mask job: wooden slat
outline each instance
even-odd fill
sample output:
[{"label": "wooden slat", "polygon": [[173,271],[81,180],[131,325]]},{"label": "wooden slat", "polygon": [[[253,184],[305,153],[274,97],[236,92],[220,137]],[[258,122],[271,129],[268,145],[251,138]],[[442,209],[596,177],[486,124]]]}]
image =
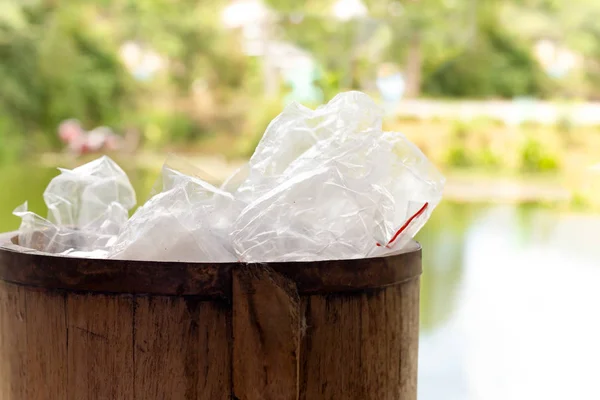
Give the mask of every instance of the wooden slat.
[{"label": "wooden slat", "polygon": [[364,392],[360,382],[365,378],[361,374],[361,348],[360,311],[361,295],[354,296],[312,296],[303,298],[303,310],[306,317],[306,333],[301,344],[302,354],[302,361],[300,377],[301,387],[300,398],[305,400],[318,399],[335,399],[342,395],[352,394],[351,399],[369,399]]},{"label": "wooden slat", "polygon": [[228,342],[227,310],[217,303],[207,302],[181,298],[157,297],[136,297],[135,320],[135,386],[136,400],[206,400],[225,400],[230,398],[231,387],[230,368],[230,354]]},{"label": "wooden slat", "polygon": [[133,318],[132,297],[126,296],[84,295],[70,294],[67,299],[68,351],[68,379],[69,393],[68,400],[105,400],[109,399],[130,400],[134,399],[133,372]]},{"label": "wooden slat", "polygon": [[[400,305],[396,308],[403,311],[395,315],[400,319],[400,326],[395,328],[400,336],[398,339],[400,350],[400,358],[399,373],[400,379],[399,384],[400,390],[399,399],[416,400],[417,396],[418,345],[419,335],[419,307],[420,291],[419,278],[400,288]],[[389,313],[392,308],[388,308]]]},{"label": "wooden slat", "polygon": [[301,343],[302,355],[300,378],[300,399],[306,400],[343,398],[349,400],[416,400],[418,341],[419,280],[415,279],[399,285],[369,293],[327,296],[312,295],[302,299],[302,311],[306,318],[306,332]]},{"label": "wooden slat", "polygon": [[29,400],[56,399],[67,399],[67,368],[65,299],[62,294],[22,287],[0,281],[0,400],[25,399]]},{"label": "wooden slat", "polygon": [[299,299],[295,286],[292,282],[266,267],[260,266],[246,267],[242,266],[234,271],[233,280],[233,381],[235,397],[240,400],[297,400],[299,393],[298,381],[300,328]]},{"label": "wooden slat", "polygon": [[67,325],[65,308],[66,304],[64,295],[60,293],[36,290],[27,290],[26,295],[27,315],[26,313],[27,327],[26,331],[27,339],[27,375],[28,399],[39,400],[67,399],[68,388],[67,369]]},{"label": "wooden slat", "polygon": [[21,287],[0,282],[0,400],[26,399],[27,393],[26,377],[23,372],[27,370],[27,343],[25,339],[27,331],[26,322],[26,301],[25,290]]},{"label": "wooden slat", "polygon": [[217,302],[201,302],[198,318],[199,354],[198,364],[199,376],[197,382],[198,400],[230,400],[232,389],[232,331],[231,310],[230,306]]}]

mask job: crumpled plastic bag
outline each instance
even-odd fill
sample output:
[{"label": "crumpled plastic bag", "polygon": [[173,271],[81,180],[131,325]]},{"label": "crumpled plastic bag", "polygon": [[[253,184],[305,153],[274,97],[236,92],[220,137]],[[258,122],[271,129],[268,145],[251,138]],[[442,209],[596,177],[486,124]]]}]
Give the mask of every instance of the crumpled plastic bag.
[{"label": "crumpled plastic bag", "polygon": [[[172,166],[174,158],[163,166],[159,192],[138,209],[124,226],[121,233],[117,238],[109,254],[109,258],[140,260],[167,261],[237,261],[228,237],[234,212],[235,204],[233,196],[194,176],[184,174]],[[192,166],[184,166],[184,170],[192,171]],[[181,168],[182,161],[176,163]]]},{"label": "crumpled plastic bag", "polygon": [[[381,110],[364,94],[353,92],[339,95],[330,103],[313,111],[303,109],[298,113],[298,106],[288,107],[270,126],[249,163],[248,177],[233,194],[249,199],[251,193],[259,193],[259,197],[247,203],[236,222],[232,236],[232,243],[239,259],[248,262],[281,261],[303,261],[354,258],[383,255],[400,251],[422,227],[441,198],[444,179],[416,146],[400,133],[383,132],[381,126]],[[288,133],[286,149],[297,149],[296,153],[287,150],[283,155],[277,149]],[[313,138],[313,144],[307,148],[308,138]],[[284,120],[285,127],[275,123]]]},{"label": "crumpled plastic bag", "polygon": [[297,103],[293,103],[286,107],[284,111],[270,123],[249,162],[247,167],[243,172],[247,175],[245,180],[238,186],[236,196],[244,202],[258,197],[274,187],[281,179],[282,175],[288,166],[306,151],[312,148],[320,141],[325,140],[342,131],[349,133],[357,133],[369,129],[381,129],[383,116],[383,111],[365,94],[358,92],[340,93],[328,103],[313,110]]},{"label": "crumpled plastic bag", "polygon": [[61,173],[51,181],[44,193],[44,199],[48,209],[48,218],[46,219],[28,210],[26,203],[18,207],[13,213],[22,219],[18,240],[20,246],[32,248],[43,252],[68,254],[74,252],[79,256],[100,257],[106,256],[108,249],[128,219],[128,212],[136,203],[135,192],[125,172],[111,159],[105,156],[72,170],[59,169]]}]

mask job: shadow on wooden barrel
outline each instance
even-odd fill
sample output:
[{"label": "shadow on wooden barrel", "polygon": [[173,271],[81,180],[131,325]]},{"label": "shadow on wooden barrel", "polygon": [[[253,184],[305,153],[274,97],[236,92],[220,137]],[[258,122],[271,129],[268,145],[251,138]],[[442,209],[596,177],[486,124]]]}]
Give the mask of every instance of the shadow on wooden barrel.
[{"label": "shadow on wooden barrel", "polygon": [[[0,400],[84,400],[89,399],[192,400],[330,400],[416,400],[419,309],[419,279],[421,272],[421,248],[415,245],[414,250],[390,257],[349,260],[253,264],[237,263],[190,263],[84,259],[22,252],[0,247]],[[4,243],[13,236],[9,234],[0,239]]]}]

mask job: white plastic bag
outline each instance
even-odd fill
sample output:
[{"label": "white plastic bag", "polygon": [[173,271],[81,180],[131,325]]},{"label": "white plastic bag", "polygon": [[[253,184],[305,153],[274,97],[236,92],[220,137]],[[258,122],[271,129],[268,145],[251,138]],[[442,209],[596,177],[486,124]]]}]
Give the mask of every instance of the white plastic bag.
[{"label": "white plastic bag", "polygon": [[109,254],[109,258],[140,260],[217,262],[236,261],[228,236],[231,228],[231,221],[234,216],[235,203],[232,195],[192,176],[186,175],[165,163],[160,181],[161,191],[138,209],[124,227]]},{"label": "white plastic bag", "polygon": [[238,198],[243,201],[254,199],[270,190],[282,176],[290,164],[320,141],[327,139],[341,131],[357,133],[370,129],[381,129],[383,112],[367,95],[359,92],[349,92],[338,95],[327,104],[312,110],[295,102],[287,106],[283,112],[270,123],[248,164],[247,179],[239,185],[237,192]]},{"label": "white plastic bag", "polygon": [[[288,130],[271,125],[250,162],[250,173],[237,192],[245,200],[250,199],[236,222],[232,237],[233,246],[240,260],[248,262],[337,259],[357,258],[397,252],[409,242],[424,224],[441,199],[444,179],[422,153],[400,133],[382,132],[379,108],[364,95],[350,93],[339,95],[329,104],[311,112],[304,109],[300,112],[293,106],[284,112],[286,127],[303,127],[297,130]],[[273,129],[275,138],[283,137],[285,133],[296,133],[303,138],[313,138],[313,143],[307,148],[300,146],[296,152],[284,151],[285,158],[278,150],[279,143],[268,134]],[[260,197],[252,199],[254,192]]]},{"label": "white plastic bag", "polygon": [[49,210],[48,220],[27,210],[27,202],[16,209],[14,214],[22,218],[18,239],[20,246],[32,248],[42,252],[68,254],[76,250],[79,256],[100,257],[106,256],[108,248],[128,218],[128,212],[136,203],[135,193],[124,171],[111,159],[105,156],[72,170],[60,169],[61,174],[52,180],[44,193],[44,199]]}]

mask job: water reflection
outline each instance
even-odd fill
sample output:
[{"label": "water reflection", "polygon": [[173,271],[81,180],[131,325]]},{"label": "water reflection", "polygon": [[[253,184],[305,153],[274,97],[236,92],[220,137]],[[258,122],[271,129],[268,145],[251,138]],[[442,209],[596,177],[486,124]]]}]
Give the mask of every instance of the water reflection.
[{"label": "water reflection", "polygon": [[445,322],[450,316],[455,307],[455,299],[462,278],[463,258],[463,244],[468,230],[482,207],[474,206],[465,207],[464,205],[447,202],[443,202],[434,212],[431,219],[419,234],[417,238],[423,247],[423,267],[421,301],[421,326],[422,332],[427,333]]},{"label": "water reflection", "polygon": [[[600,216],[563,214],[529,207],[491,206],[476,212],[455,242],[463,258],[457,283],[449,278],[434,289],[452,293],[435,302],[432,285],[424,286],[423,295],[423,311],[423,320],[442,314],[442,319],[423,329],[421,340],[420,375],[420,399],[500,400],[561,399],[599,399],[600,391],[595,379],[600,365],[600,322],[598,317],[600,272]],[[434,233],[427,233],[432,239],[424,249],[430,253],[428,262],[446,262],[448,239]],[[449,224],[461,214],[442,211],[444,223]],[[446,267],[430,266],[429,270],[439,276]],[[427,229],[442,229],[434,225]]]}]

